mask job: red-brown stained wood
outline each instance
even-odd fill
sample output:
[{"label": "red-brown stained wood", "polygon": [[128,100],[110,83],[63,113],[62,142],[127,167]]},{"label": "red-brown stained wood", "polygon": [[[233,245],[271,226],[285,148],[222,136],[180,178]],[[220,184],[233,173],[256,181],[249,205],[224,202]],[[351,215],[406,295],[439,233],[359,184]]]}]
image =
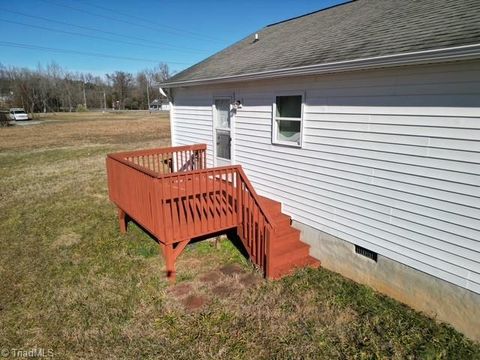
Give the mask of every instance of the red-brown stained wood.
[{"label": "red-brown stained wood", "polygon": [[297,266],[319,266],[319,262],[308,255],[309,246],[300,241],[300,232],[293,229],[290,224],[290,217],[281,213],[281,203],[257,195],[241,166],[235,165],[206,169],[206,144],[197,144],[188,146],[143,150],[111,154],[107,155],[107,171],[109,195],[111,201],[117,205],[120,231],[125,233],[127,216],[145,228],[158,240],[165,258],[167,277],[173,282],[176,276],[175,261],[189,241],[194,238],[232,229],[236,230],[252,261],[263,269],[267,278],[279,278],[290,273]]},{"label": "red-brown stained wood", "polygon": [[120,231],[122,233],[126,233],[127,229],[126,213],[122,210],[123,209],[118,208],[118,215]]}]

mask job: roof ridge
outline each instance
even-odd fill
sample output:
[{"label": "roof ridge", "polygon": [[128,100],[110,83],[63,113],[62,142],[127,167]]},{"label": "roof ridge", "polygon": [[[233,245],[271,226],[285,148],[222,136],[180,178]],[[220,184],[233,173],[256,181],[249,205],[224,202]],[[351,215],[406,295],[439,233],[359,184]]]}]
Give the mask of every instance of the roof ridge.
[{"label": "roof ridge", "polygon": [[347,0],[343,2],[338,4],[337,4],[324,8],[314,11],[304,14],[287,19],[266,25],[265,28],[271,27],[277,25],[294,20],[311,15],[317,13],[328,10],[345,5],[350,4],[358,0]]}]

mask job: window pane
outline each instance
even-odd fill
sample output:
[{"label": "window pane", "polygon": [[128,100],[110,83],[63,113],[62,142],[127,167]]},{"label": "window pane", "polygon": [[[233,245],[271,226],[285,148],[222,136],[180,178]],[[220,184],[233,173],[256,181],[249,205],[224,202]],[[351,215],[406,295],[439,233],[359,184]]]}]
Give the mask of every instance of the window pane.
[{"label": "window pane", "polygon": [[216,125],[217,127],[226,128],[230,128],[230,100],[226,99],[217,99],[216,101],[215,99],[216,117]]},{"label": "window pane", "polygon": [[276,96],[276,117],[284,117],[301,118],[301,112],[302,96]]},{"label": "window pane", "polygon": [[227,159],[231,159],[230,146],[231,137],[230,136],[230,132],[228,131],[217,130],[216,133],[216,156],[220,158]]},{"label": "window pane", "polygon": [[278,141],[286,141],[299,143],[300,135],[301,121],[277,120],[278,128]]}]

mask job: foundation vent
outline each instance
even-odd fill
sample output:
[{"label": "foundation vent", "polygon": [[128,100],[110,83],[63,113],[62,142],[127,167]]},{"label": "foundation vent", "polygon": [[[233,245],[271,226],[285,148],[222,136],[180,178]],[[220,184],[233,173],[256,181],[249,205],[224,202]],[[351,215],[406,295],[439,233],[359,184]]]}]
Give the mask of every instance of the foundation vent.
[{"label": "foundation vent", "polygon": [[362,247],[357,245],[355,245],[355,251],[356,253],[366,257],[376,262],[377,262],[378,255],[377,253]]}]

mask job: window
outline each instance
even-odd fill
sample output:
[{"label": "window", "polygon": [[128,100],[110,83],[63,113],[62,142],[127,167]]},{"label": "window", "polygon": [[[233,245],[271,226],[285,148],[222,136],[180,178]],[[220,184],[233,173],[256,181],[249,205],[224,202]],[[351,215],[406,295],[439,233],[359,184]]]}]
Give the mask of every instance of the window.
[{"label": "window", "polygon": [[217,129],[216,134],[216,156],[223,159],[230,160],[231,158],[231,142],[230,131],[228,131]]},{"label": "window", "polygon": [[276,144],[280,144],[300,147],[302,144],[302,105],[303,95],[287,95],[285,96],[276,96],[274,107],[274,112],[272,142]]},{"label": "window", "polygon": [[215,121],[216,143],[216,157],[226,160],[231,160],[231,126],[230,107],[231,99],[215,99],[214,105],[215,111]]}]

